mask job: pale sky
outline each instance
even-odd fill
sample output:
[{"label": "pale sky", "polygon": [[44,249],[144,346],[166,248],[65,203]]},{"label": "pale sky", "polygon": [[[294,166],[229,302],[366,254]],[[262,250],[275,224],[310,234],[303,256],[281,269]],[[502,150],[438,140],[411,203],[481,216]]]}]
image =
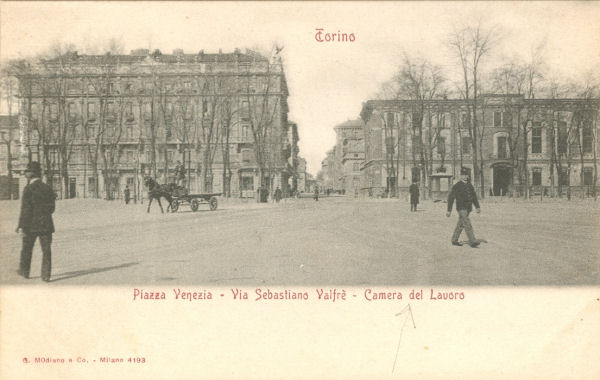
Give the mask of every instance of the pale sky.
[{"label": "pale sky", "polygon": [[[279,3],[127,2],[72,2],[40,3],[2,2],[0,6],[0,60],[28,56],[47,50],[54,42],[73,43],[82,51],[91,46],[101,46],[112,37],[121,39],[127,53],[134,48],[157,48],[166,53],[180,47],[187,53],[195,53],[202,49],[208,52],[231,52],[236,48],[258,47],[268,51],[274,42],[285,47],[282,52],[289,89],[290,120],[298,123],[300,138],[300,155],[307,159],[309,172],[316,174],[327,151],[335,144],[334,126],[347,120],[358,117],[363,102],[372,98],[382,82],[391,78],[404,50],[426,56],[451,72],[458,68],[445,43],[454,27],[466,24],[474,25],[480,18],[483,25],[497,25],[503,37],[486,63],[492,68],[503,56],[527,55],[531,47],[546,39],[546,65],[558,75],[574,79],[591,70],[600,73],[600,2],[496,2],[488,3],[466,2],[410,2],[398,3],[382,2]],[[316,42],[315,37],[316,27],[331,32],[355,33],[355,42]]]}]

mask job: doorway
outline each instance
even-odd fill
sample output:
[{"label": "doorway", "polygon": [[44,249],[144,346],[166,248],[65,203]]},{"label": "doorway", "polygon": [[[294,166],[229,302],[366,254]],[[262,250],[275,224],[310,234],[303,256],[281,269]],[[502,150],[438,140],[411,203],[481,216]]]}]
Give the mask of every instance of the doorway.
[{"label": "doorway", "polygon": [[494,196],[506,195],[509,189],[510,181],[510,172],[509,167],[503,166],[497,166],[493,168],[493,192]]}]

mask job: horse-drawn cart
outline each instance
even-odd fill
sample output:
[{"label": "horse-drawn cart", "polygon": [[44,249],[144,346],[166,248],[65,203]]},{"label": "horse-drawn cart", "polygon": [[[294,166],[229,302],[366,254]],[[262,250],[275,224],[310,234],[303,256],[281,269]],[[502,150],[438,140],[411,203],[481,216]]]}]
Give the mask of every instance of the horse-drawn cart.
[{"label": "horse-drawn cart", "polygon": [[170,205],[171,212],[176,212],[179,208],[180,205],[188,204],[193,212],[198,211],[199,204],[204,203],[208,203],[211,211],[216,210],[218,205],[217,196],[221,195],[221,193],[207,193],[203,194],[181,194],[173,195]]}]

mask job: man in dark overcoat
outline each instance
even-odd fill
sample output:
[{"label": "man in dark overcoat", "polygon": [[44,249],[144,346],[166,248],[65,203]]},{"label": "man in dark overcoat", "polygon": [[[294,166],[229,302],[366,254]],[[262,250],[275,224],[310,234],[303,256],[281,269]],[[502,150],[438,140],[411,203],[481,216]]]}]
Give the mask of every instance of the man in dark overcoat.
[{"label": "man in dark overcoat", "polygon": [[417,212],[417,206],[419,202],[419,197],[420,193],[419,192],[419,188],[416,182],[417,181],[413,181],[409,188],[410,198],[411,208],[411,212],[413,211]]},{"label": "man in dark overcoat", "polygon": [[447,211],[446,216],[450,217],[454,200],[456,200],[456,209],[459,215],[459,218],[455,229],[451,239],[451,243],[458,246],[462,245],[459,241],[460,234],[462,233],[463,227],[468,237],[469,245],[472,247],[477,247],[480,243],[475,237],[474,232],[469,217],[469,215],[472,210],[472,205],[475,205],[477,213],[480,213],[480,207],[475,190],[471,183],[469,181],[469,173],[463,168],[461,171],[461,179],[452,188],[449,194],[447,204]]},{"label": "man in dark overcoat", "polygon": [[41,275],[43,281],[48,282],[51,276],[51,249],[52,235],[55,230],[53,222],[52,215],[55,209],[55,194],[49,186],[41,181],[41,168],[39,162],[32,161],[28,164],[25,174],[30,183],[24,188],[22,196],[22,203],[17,232],[22,232],[22,247],[20,259],[20,266],[17,273],[25,278],[29,278],[33,247],[36,239],[39,238],[43,255]]},{"label": "man in dark overcoat", "polygon": [[128,204],[130,201],[130,190],[128,186],[127,185],[124,191],[124,199],[126,204]]}]

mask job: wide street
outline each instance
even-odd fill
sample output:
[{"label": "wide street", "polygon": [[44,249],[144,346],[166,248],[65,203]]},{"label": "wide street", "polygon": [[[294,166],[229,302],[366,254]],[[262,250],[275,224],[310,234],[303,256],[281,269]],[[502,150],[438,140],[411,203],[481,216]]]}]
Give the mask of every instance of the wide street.
[{"label": "wide street", "polygon": [[588,285],[600,283],[600,261],[599,206],[592,200],[533,200],[487,199],[482,202],[482,212],[471,217],[477,237],[488,241],[478,248],[450,246],[450,237],[457,219],[456,210],[446,219],[444,202],[423,201],[417,213],[410,213],[407,201],[382,199],[362,200],[332,196],[315,202],[311,199],[298,199],[266,204],[223,199],[215,212],[202,205],[196,214],[183,205],[177,213],[161,214],[157,204],[153,204],[150,214],[145,213],[146,204],[128,205],[115,201],[77,199],[58,201],[54,217],[56,228],[52,248],[52,280],[48,285],[40,281],[41,249],[36,241],[30,279],[24,279],[16,275],[19,260],[20,238],[15,232],[20,201],[2,201],[0,225],[0,281],[5,284],[50,286],[73,285],[205,285],[219,286],[310,285],[385,286],[408,285],[499,285],[503,286],[554,285]]}]

